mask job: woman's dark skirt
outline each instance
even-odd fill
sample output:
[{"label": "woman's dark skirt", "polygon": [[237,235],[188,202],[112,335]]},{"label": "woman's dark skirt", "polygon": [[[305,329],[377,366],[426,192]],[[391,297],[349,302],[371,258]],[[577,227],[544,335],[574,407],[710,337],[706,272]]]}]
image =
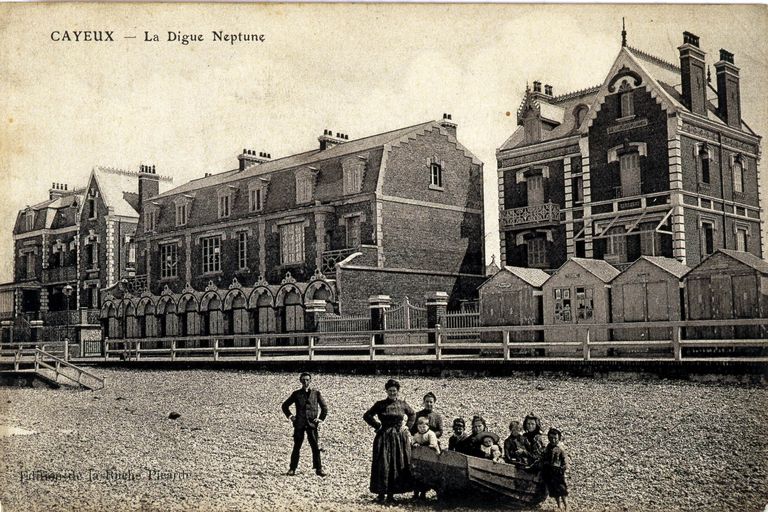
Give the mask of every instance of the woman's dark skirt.
[{"label": "woman's dark skirt", "polygon": [[371,493],[380,494],[393,494],[409,492],[413,490],[413,485],[410,464],[411,455],[410,436],[407,430],[394,427],[380,429],[374,438],[370,486]]}]

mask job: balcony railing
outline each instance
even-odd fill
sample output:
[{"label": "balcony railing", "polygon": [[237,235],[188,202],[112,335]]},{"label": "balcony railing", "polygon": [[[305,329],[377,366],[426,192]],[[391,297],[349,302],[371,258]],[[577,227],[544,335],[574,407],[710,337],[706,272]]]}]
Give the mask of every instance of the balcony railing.
[{"label": "balcony railing", "polygon": [[560,214],[559,205],[549,202],[543,204],[503,210],[501,214],[500,222],[502,229],[527,225],[545,225],[558,224],[560,220]]},{"label": "balcony railing", "polygon": [[141,275],[127,276],[124,279],[125,290],[135,295],[139,295],[144,291],[148,290],[148,278],[146,274]]},{"label": "balcony railing", "polygon": [[63,267],[49,268],[43,271],[43,276],[44,282],[50,283],[75,281],[77,278],[77,270],[76,266],[67,266]]},{"label": "balcony railing", "polygon": [[322,254],[323,261],[322,270],[323,274],[327,275],[335,273],[335,265],[342,261],[355,252],[359,250],[355,248],[344,248],[344,249],[325,251]]},{"label": "balcony railing", "polygon": [[80,309],[78,310],[66,310],[41,312],[41,318],[45,325],[70,325],[89,324],[91,325],[100,323],[100,311],[96,309]]}]

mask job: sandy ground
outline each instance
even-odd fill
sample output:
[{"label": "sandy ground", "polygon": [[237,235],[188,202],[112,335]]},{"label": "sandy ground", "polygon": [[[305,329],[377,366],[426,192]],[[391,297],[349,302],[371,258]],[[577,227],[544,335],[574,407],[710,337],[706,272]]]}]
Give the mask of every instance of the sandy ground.
[{"label": "sandy ground", "polygon": [[[320,432],[328,478],[318,478],[311,470],[309,446],[305,446],[297,477],[284,477],[291,445],[291,428],[279,409],[281,401],[298,385],[298,375],[239,371],[139,371],[98,369],[107,379],[107,388],[96,392],[29,388],[0,388],[0,499],[3,511],[53,510],[381,510],[368,491],[370,450],[373,434],[360,417],[376,399],[384,398],[383,384],[388,376],[315,375],[314,382],[329,402],[330,414]],[[565,432],[565,444],[572,461],[569,484],[571,510],[617,510],[762,511],[768,502],[768,389],[756,387],[657,380],[600,380],[570,377],[442,378],[403,376],[402,396],[416,408],[425,392],[432,390],[438,397],[437,408],[449,420],[456,416],[485,415],[491,430],[505,436],[508,421],[536,410],[546,427],[557,426]],[[478,502],[443,504],[434,498],[419,504],[402,494],[397,507],[410,510],[503,510],[503,505]],[[548,500],[539,509],[557,510],[553,500]],[[182,415],[174,421],[167,417],[172,410]]]}]

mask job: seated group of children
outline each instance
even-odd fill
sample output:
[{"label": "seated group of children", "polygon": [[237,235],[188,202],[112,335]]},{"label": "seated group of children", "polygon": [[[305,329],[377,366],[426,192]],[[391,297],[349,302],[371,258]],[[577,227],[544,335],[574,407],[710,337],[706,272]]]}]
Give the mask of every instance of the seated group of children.
[{"label": "seated group of children", "polygon": [[[550,428],[547,434],[549,444],[545,445],[539,418],[531,413],[525,417],[523,423],[513,420],[509,426],[510,435],[504,442],[502,447],[499,443],[499,436],[487,430],[485,419],[480,416],[474,416],[471,425],[471,433],[466,431],[464,418],[456,418],[453,422],[453,435],[449,438],[448,449],[472,456],[489,459],[495,462],[540,467],[550,495],[556,498],[558,505],[567,508],[565,498],[568,494],[565,475],[568,464],[566,455],[561,444],[562,434],[557,428]],[[429,447],[440,453],[440,445],[437,434],[430,430],[428,417],[421,416],[417,418],[415,427],[417,431],[413,436],[413,444]],[[417,490],[415,496],[424,498],[424,490]]]}]

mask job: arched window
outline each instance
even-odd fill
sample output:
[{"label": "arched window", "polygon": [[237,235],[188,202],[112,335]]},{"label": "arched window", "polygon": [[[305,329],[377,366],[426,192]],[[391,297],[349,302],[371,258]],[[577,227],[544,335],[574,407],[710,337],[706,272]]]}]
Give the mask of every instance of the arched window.
[{"label": "arched window", "polygon": [[744,189],[744,171],[743,164],[740,158],[735,158],[733,165],[733,186],[734,192],[739,193],[743,193]]}]

